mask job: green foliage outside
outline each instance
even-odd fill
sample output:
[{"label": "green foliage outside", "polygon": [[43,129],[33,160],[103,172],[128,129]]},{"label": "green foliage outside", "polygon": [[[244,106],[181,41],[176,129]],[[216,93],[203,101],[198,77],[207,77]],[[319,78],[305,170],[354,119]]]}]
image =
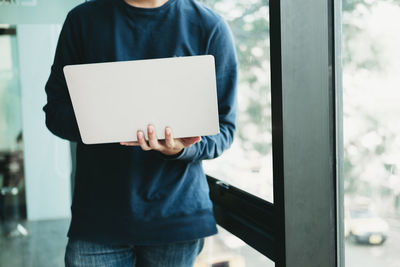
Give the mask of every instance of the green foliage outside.
[{"label": "green foliage outside", "polygon": [[271,153],[271,120],[270,97],[269,40],[268,1],[259,0],[253,1],[211,0],[202,0],[202,2],[216,11],[226,19],[232,31],[234,36],[239,64],[238,100],[239,104],[238,127],[236,138],[240,140],[242,147],[245,151],[251,150],[255,150],[260,153],[260,156]]},{"label": "green foliage outside", "polygon": [[[371,109],[359,104],[353,95],[362,95],[364,90],[362,86],[357,87],[358,79],[368,79],[361,75],[364,71],[375,76],[386,71],[386,60],[382,54],[385,50],[384,44],[369,34],[366,28],[365,21],[377,5],[384,3],[395,6],[400,6],[400,0],[344,0],[342,4],[343,11],[342,38],[343,72],[351,78],[344,80],[344,102],[345,142],[344,151],[345,191],[347,195],[363,195],[371,198],[378,187],[378,194],[392,194],[394,189],[387,186],[389,176],[396,175],[399,164],[390,158],[393,153],[393,144],[397,135],[395,131],[389,127],[384,118]],[[245,1],[219,0],[201,0],[208,6],[215,10],[226,19],[232,30],[235,39],[239,62],[239,112],[237,138],[244,151],[257,151],[261,156],[271,153],[271,133],[269,41],[268,1],[261,0]],[[369,165],[380,171],[373,175],[367,170]]]}]

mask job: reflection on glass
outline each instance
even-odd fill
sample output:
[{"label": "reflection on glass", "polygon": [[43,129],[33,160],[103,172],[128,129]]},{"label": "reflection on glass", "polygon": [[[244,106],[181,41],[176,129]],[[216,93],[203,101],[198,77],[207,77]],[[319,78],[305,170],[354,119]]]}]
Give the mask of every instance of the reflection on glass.
[{"label": "reflection on glass", "polygon": [[375,266],[398,267],[400,262],[400,189],[400,125],[399,121],[400,107],[400,93],[399,89],[400,79],[400,37],[399,33],[400,17],[400,1],[390,1],[361,0],[359,1],[343,1],[343,70],[344,104],[345,202],[345,232],[346,266],[353,267],[363,266],[364,267]]},{"label": "reflection on glass", "polygon": [[0,115],[0,151],[15,151],[20,149],[17,139],[22,130],[21,105],[20,99],[21,101],[19,82],[16,49],[16,36],[14,35],[5,34],[0,36]]},{"label": "reflection on glass", "polygon": [[23,143],[22,130],[21,101],[19,82],[16,37],[14,33],[15,29],[2,25],[0,28],[0,125],[0,227],[1,225],[0,234],[6,236],[26,235],[27,231],[19,222],[26,217],[25,194],[22,141]]},{"label": "reflection on glass", "polygon": [[263,255],[249,246],[241,240],[220,227],[218,229],[219,233],[218,235],[207,238],[204,247],[195,264],[194,267],[261,267],[259,266],[268,267],[272,267],[276,264]]},{"label": "reflection on glass", "polygon": [[234,36],[239,63],[238,102],[238,122],[235,140],[231,148],[218,159],[203,162],[207,173],[271,202],[273,201],[272,173],[272,146],[270,96],[269,31],[269,11],[268,2],[264,0],[241,1],[237,0],[201,0],[207,5],[224,17],[230,26]]}]

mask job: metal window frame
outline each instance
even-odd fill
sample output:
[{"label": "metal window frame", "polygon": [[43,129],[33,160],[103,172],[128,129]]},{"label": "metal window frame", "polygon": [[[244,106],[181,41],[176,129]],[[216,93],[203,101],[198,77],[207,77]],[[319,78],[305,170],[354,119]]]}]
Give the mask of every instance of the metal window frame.
[{"label": "metal window frame", "polygon": [[342,99],[341,76],[341,1],[330,0],[320,1],[312,1],[270,0],[270,17],[271,79],[274,191],[274,205],[209,176],[210,196],[214,203],[214,211],[217,223],[275,262],[276,266],[344,266],[343,223],[343,182]]},{"label": "metal window frame", "polygon": [[275,209],[273,204],[235,187],[210,176],[207,176],[208,182],[210,189],[210,197],[213,202],[215,219],[219,225],[244,241],[258,251],[272,260],[276,261],[275,252],[275,242],[274,238],[275,228],[274,222],[271,218],[275,218]]}]

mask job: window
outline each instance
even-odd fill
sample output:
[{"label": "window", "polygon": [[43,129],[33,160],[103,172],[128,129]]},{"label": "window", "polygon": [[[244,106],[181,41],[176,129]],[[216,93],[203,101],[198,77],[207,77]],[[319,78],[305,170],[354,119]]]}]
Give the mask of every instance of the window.
[{"label": "window", "polygon": [[20,233],[15,229],[19,229],[26,232],[22,225],[18,223],[16,219],[26,218],[25,188],[24,167],[24,159],[22,127],[21,94],[19,76],[19,71],[17,49],[16,28],[8,25],[0,25],[0,124],[0,216],[1,232],[9,236]]},{"label": "window", "polygon": [[4,28],[0,28],[0,56],[2,60],[0,62],[0,137],[0,151],[13,151],[18,150],[18,141],[17,143],[18,136],[22,131],[21,99],[19,83],[18,69],[17,46],[15,32],[15,28],[11,28],[8,26]]},{"label": "window", "polygon": [[398,26],[400,22],[400,1],[361,1],[344,1],[343,6],[343,81],[344,103],[344,157],[345,229],[346,241],[345,245],[346,266],[383,266],[392,267],[397,266],[400,261],[399,251],[400,247],[400,160],[400,130],[398,119],[400,112],[400,94],[398,88],[400,81],[399,75],[400,71],[399,58],[400,38],[398,34]]},{"label": "window", "polygon": [[218,159],[204,162],[203,164],[207,173],[237,187],[273,203],[272,162],[272,142],[270,82],[269,39],[269,10],[268,1],[262,0],[243,1],[235,0],[201,0],[207,5],[224,17],[231,29],[234,37],[239,64],[238,95],[238,110],[237,129],[233,146]]},{"label": "window", "polygon": [[[339,219],[342,212],[341,203],[341,117],[340,48],[340,7],[338,2],[330,1],[320,1],[310,4],[299,1],[270,1],[269,6],[269,15],[271,99],[273,187],[273,204],[254,196],[254,191],[233,187],[209,176],[209,181],[217,223],[274,261],[276,266],[339,266],[342,260],[341,238],[342,224]],[[247,173],[241,177],[242,181],[250,181],[251,174]],[[234,8],[228,10],[234,12]]]}]

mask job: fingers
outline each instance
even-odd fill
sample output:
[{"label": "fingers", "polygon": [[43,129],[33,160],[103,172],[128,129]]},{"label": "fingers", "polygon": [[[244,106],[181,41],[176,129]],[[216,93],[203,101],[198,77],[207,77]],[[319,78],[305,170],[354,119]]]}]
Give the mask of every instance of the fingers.
[{"label": "fingers", "polygon": [[196,143],[202,141],[200,136],[184,138],[174,139],[171,128],[166,126],[165,131],[165,140],[159,141],[156,134],[155,129],[153,125],[148,125],[147,130],[148,137],[148,141],[146,141],[143,131],[139,130],[137,133],[137,141],[133,142],[121,142],[120,145],[131,146],[139,146],[145,151],[153,150],[157,150],[163,153],[174,153],[181,150],[185,147],[188,147]]},{"label": "fingers", "polygon": [[169,149],[171,149],[175,147],[175,141],[172,134],[172,130],[168,127],[166,127],[165,130],[165,146]]},{"label": "fingers", "polygon": [[143,132],[139,130],[137,133],[137,136],[138,142],[141,148],[145,151],[151,150],[152,148],[148,145],[146,141],[145,142],[144,134]]},{"label": "fingers", "polygon": [[120,145],[131,146],[139,146],[139,143],[137,141],[133,141],[131,142],[120,142]]},{"label": "fingers", "polygon": [[119,143],[122,145],[131,146],[140,146],[143,150],[148,151],[153,149],[156,150],[161,150],[162,148],[157,138],[154,127],[155,126],[149,125],[147,129],[148,137],[148,143],[145,139],[143,131],[139,130],[137,133],[137,140],[139,141],[133,142],[123,142]]},{"label": "fingers", "polygon": [[160,145],[156,135],[155,130],[153,125],[148,125],[147,132],[148,130],[148,142],[151,149],[157,150],[161,150],[162,147]]}]

